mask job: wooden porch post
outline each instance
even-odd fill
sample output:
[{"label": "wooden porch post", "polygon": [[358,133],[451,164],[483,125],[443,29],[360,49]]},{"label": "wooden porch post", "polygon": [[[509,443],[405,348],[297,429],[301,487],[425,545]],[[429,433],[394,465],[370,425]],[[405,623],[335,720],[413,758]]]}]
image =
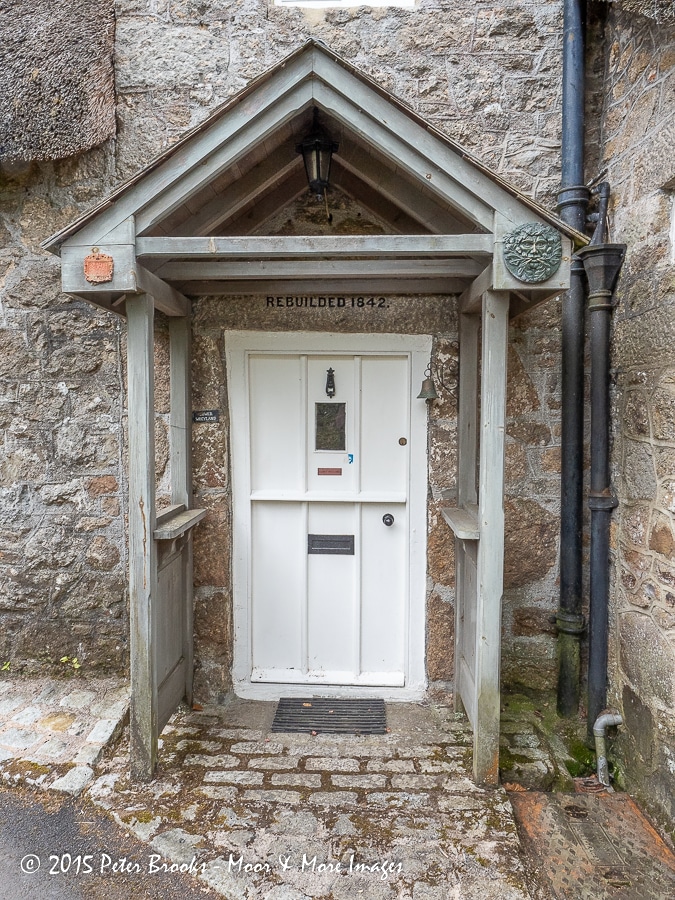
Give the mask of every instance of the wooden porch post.
[{"label": "wooden porch post", "polygon": [[129,571],[131,682],[130,733],[130,760],[132,777],[146,780],[153,777],[157,761],[157,687],[154,660],[154,626],[152,611],[157,589],[157,572],[156,545],[153,535],[155,524],[154,372],[153,352],[154,308],[153,298],[147,294],[127,295],[126,306],[128,324],[127,337],[129,471]]},{"label": "wooden porch post", "polygon": [[[478,392],[478,339],[480,320],[479,315],[459,313],[459,386],[458,409],[458,507],[462,511],[477,504],[476,476]],[[455,706],[458,711],[465,710],[472,719],[474,709],[466,707],[463,700],[472,694],[472,678],[467,679],[465,669],[467,661],[472,672],[475,649],[467,644],[472,616],[471,606],[475,605],[475,574],[476,566],[475,549],[476,541],[468,542],[456,535],[455,646]],[[467,651],[472,657],[465,662]]]},{"label": "wooden porch post", "polygon": [[[169,318],[170,353],[170,460],[172,504],[182,504],[189,511],[192,507],[191,424],[191,322],[189,316]],[[192,535],[189,531],[182,564],[182,578],[184,602],[183,655],[185,662],[186,699],[190,705],[193,699],[193,566]]]},{"label": "wooden porch post", "polygon": [[487,291],[482,297],[482,334],[480,448],[478,510],[480,533],[477,564],[476,657],[476,720],[474,725],[473,770],[477,783],[498,783],[500,707],[501,608],[503,588],[504,537],[504,448],[509,298],[508,292]]}]

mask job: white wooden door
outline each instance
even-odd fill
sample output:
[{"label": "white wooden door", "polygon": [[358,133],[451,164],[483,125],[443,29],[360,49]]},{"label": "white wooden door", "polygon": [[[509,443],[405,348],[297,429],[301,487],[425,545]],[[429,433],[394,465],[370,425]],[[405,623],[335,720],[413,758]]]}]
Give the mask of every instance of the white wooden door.
[{"label": "white wooden door", "polygon": [[[419,457],[420,413],[413,393],[413,354],[408,350],[349,349],[333,335],[324,341],[336,349],[323,350],[314,338],[309,347],[295,350],[249,349],[241,355],[231,387],[243,403],[233,402],[233,412],[245,407],[247,453],[235,453],[235,559],[243,554],[247,561],[245,579],[235,576],[236,606],[240,612],[236,637],[238,673],[246,685],[288,685],[403,689],[422,680],[419,658],[424,646],[411,648],[411,594],[424,594],[419,565],[413,577],[422,584],[411,584],[411,538],[419,542],[419,522],[411,521],[419,512],[419,498],[411,505],[411,468],[411,452]],[[412,629],[418,644],[424,628]]]}]

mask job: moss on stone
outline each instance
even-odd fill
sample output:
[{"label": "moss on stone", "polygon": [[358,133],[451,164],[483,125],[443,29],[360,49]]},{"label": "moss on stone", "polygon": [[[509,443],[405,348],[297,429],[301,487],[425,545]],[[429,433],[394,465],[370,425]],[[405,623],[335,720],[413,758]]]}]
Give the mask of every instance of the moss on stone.
[{"label": "moss on stone", "polygon": [[566,763],[566,767],[572,777],[584,777],[592,774],[595,770],[595,755],[583,741],[576,739],[568,742],[568,749],[571,758]]}]

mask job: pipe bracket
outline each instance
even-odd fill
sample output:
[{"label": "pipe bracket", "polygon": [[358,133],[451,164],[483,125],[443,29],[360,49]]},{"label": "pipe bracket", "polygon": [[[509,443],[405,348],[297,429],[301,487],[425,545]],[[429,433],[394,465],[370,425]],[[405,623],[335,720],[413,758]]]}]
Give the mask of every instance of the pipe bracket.
[{"label": "pipe bracket", "polygon": [[591,510],[610,511],[618,506],[618,499],[609,493],[601,492],[589,492],[588,502],[588,506]]},{"label": "pipe bracket", "polygon": [[589,204],[590,194],[589,188],[585,185],[570,185],[562,188],[558,191],[557,200],[557,207],[560,212],[564,207],[574,206],[582,206],[585,208]]},{"label": "pipe bracket", "polygon": [[558,632],[575,636],[580,636],[586,631],[586,623],[585,619],[582,615],[568,614],[560,611],[555,618],[555,622]]},{"label": "pipe bracket", "polygon": [[613,292],[608,290],[601,290],[589,294],[588,303],[588,308],[590,312],[601,310],[613,310],[617,306],[613,296]]}]

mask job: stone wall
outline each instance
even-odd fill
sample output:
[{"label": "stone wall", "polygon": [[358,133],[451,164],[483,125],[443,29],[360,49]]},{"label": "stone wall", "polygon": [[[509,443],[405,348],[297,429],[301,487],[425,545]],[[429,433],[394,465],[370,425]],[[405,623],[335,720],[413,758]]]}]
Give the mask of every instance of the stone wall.
[{"label": "stone wall", "polygon": [[[423,0],[416,9],[359,8],[317,11],[280,8],[259,0],[117,0],[115,70],[118,106],[118,137],[98,149],[61,163],[5,168],[0,172],[0,297],[2,316],[3,506],[11,526],[0,536],[1,617],[5,658],[16,668],[77,655],[88,666],[125,667],[127,631],[124,524],[124,323],[60,295],[58,262],[41,251],[39,242],[70,221],[239,90],[310,37],[321,39],[534,197],[552,206],[559,177],[561,0],[510,2]],[[559,433],[558,306],[551,304],[514,325],[510,362],[507,494],[508,527],[505,677],[551,685],[554,645],[546,615],[556,609],[557,480]],[[213,697],[228,689],[231,646],[229,547],[229,481],[227,430],[195,426],[195,483],[199,501],[209,507],[209,516],[198,530],[195,549],[198,684]],[[454,401],[448,396],[432,410],[429,588],[429,678],[444,684],[452,678],[451,642],[453,622],[453,541],[437,515],[441,491],[454,489]],[[194,408],[227,408],[222,333],[228,321],[246,328],[245,302],[230,308],[231,320],[209,320],[214,302],[202,300],[195,311]],[[157,429],[159,501],[167,502],[166,334],[160,321],[157,336]],[[437,353],[451,361],[456,354],[454,321],[437,322],[438,304],[426,307],[424,326],[401,313],[395,327],[438,331]],[[528,567],[508,565],[528,558]],[[349,328],[366,327],[357,317]]]},{"label": "stone wall", "polygon": [[558,554],[560,495],[560,300],[549,302],[519,318],[511,329],[508,364],[505,503],[505,550],[502,678],[507,685],[534,689],[552,690],[557,682],[556,631],[551,621],[558,607]]},{"label": "stone wall", "polygon": [[613,192],[611,240],[625,242],[629,249],[617,293],[612,350],[613,484],[621,504],[613,516],[610,663],[611,701],[622,710],[627,724],[619,742],[629,786],[658,814],[675,819],[675,356],[675,292],[673,234],[673,202],[675,187],[675,28],[655,25],[650,19],[616,11],[610,15],[607,28],[606,98],[602,126],[602,148]]},{"label": "stone wall", "polygon": [[93,307],[60,295],[60,265],[41,250],[38,243],[77,214],[83,204],[98,196],[99,184],[110,186],[110,152],[96,149],[74,161],[0,171],[0,485],[2,524],[0,531],[0,660],[13,672],[47,665],[59,670],[70,668],[74,657],[82,667],[125,668],[128,625],[126,597],[124,517],[124,471],[121,454],[124,413],[122,398],[122,320],[96,312]]},{"label": "stone wall", "polygon": [[116,77],[119,129],[116,159],[118,177],[128,177],[186,130],[204,119],[212,110],[311,37],[321,40],[478,156],[537,199],[554,203],[559,180],[562,0],[513,0],[507,4],[483,0],[424,0],[414,9],[360,7],[316,10],[276,7],[266,0],[116,0]]}]

